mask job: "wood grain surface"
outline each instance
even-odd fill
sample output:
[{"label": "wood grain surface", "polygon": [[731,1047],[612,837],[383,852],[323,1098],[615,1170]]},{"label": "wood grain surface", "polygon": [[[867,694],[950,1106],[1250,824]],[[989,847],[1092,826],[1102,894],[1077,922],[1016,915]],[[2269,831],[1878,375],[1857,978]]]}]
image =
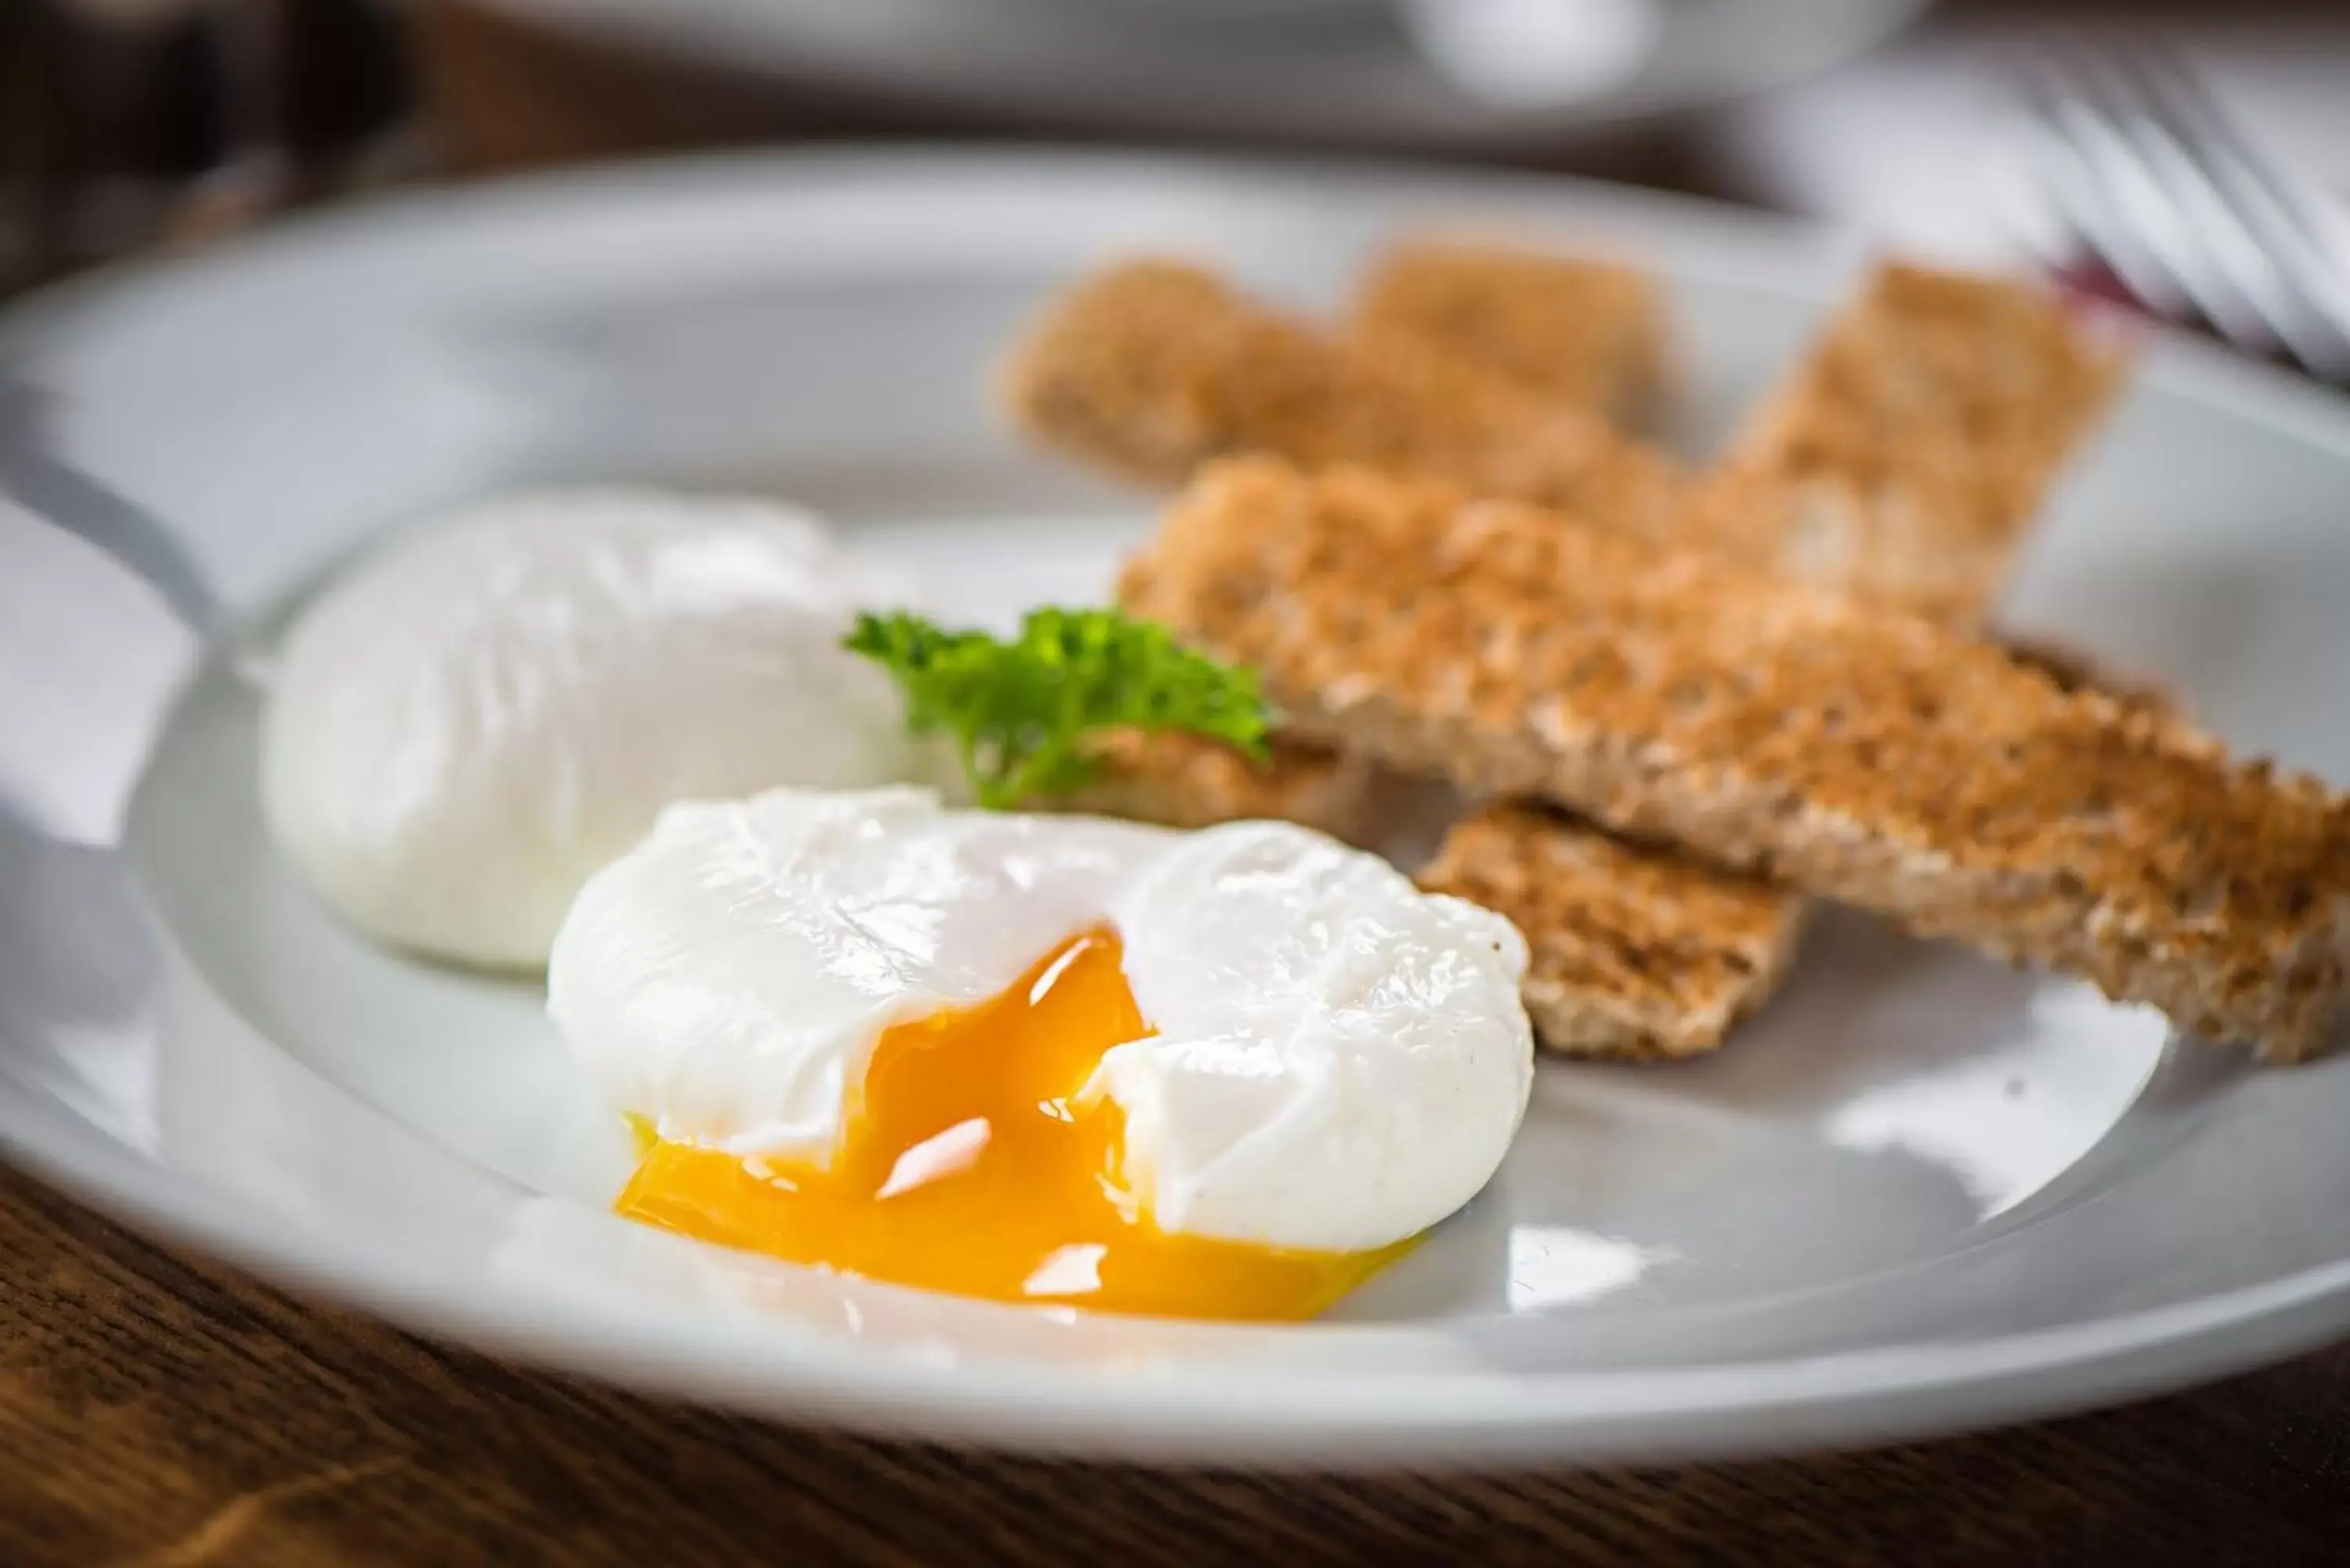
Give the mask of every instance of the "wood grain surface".
[{"label": "wood grain surface", "polygon": [[1926,1445],[1756,1464],[1592,1472],[1334,1477],[1049,1463],[789,1429],[634,1397],[423,1342],[345,1312],[306,1304],[222,1267],[161,1249],[19,1175],[0,1170],[0,1564],[57,1565],[561,1565],[1110,1563],[1125,1568],[1220,1563],[2320,1563],[2350,1561],[2350,1346],[2198,1392],[2072,1420]]}]

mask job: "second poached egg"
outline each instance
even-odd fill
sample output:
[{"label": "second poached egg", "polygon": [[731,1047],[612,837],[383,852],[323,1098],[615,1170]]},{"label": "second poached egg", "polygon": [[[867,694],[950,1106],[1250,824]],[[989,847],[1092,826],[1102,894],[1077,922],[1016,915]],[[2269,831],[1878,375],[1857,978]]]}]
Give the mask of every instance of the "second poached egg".
[{"label": "second poached egg", "polygon": [[894,600],[898,586],[839,548],[813,514],[770,501],[616,490],[532,492],[475,504],[370,556],[307,606],[286,636],[265,719],[262,758],[265,806],[275,838],[322,899],[361,930],[404,948],[489,967],[540,965],[567,908],[590,872],[639,840],[671,800],[739,795],[777,785],[853,787],[937,776],[931,755],[906,733],[901,702],[885,673],[838,646],[858,607]]}]

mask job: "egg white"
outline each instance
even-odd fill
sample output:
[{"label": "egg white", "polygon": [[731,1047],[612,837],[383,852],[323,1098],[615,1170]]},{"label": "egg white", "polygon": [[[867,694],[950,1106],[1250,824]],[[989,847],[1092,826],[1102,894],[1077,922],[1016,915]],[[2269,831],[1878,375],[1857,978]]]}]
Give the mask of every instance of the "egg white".
[{"label": "egg white", "polygon": [[673,805],[644,842],[588,880],[556,936],[548,969],[549,1013],[609,1100],[654,1122],[665,1138],[822,1165],[837,1147],[872,1045],[889,1026],[994,997],[1064,939],[1106,920],[1121,933],[1127,980],[1155,1035],[1109,1049],[1087,1092],[1107,1096],[1125,1112],[1127,1175],[1161,1228],[1184,1234],[1323,1251],[1376,1249],[1425,1229],[1469,1200],[1496,1169],[1522,1119],[1532,1084],[1532,1034],[1519,999],[1526,950],[1508,920],[1460,900],[1419,892],[1388,863],[1290,824],[1241,823],[1189,834],[1107,820],[944,810],[932,792],[903,788],[856,793],[775,790],[742,802]]},{"label": "egg white", "polygon": [[309,605],[285,639],[265,722],[262,793],[271,830],[291,862],[328,905],[363,930],[396,945],[479,965],[532,967],[543,962],[564,912],[588,874],[642,837],[661,806],[677,798],[737,795],[777,784],[846,787],[935,776],[930,757],[906,736],[899,698],[883,672],[837,647],[858,607],[893,602],[897,585],[842,553],[812,514],[764,501],[597,490],[521,494],[473,505],[376,553]]}]

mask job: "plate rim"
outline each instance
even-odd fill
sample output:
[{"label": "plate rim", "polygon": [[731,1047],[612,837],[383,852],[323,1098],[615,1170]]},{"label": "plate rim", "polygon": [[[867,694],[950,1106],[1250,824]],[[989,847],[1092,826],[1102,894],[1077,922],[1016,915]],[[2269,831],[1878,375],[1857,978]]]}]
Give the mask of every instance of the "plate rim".
[{"label": "plate rim", "polygon": [[1409,1464],[1540,1460],[1586,1465],[1771,1457],[1966,1431],[2064,1414],[2124,1397],[2147,1397],[2313,1350],[2350,1331],[2350,1259],[2191,1302],[2074,1325],[1969,1342],[1666,1370],[1500,1374],[1416,1373],[1386,1381],[1321,1370],[1256,1381],[1220,1368],[1187,1366],[1177,1381],[1133,1380],[966,1359],[946,1376],[921,1362],[825,1337],[785,1348],[785,1336],[681,1327],[664,1314],[583,1299],[551,1315],[541,1299],[475,1278],[450,1291],[440,1270],[418,1269],[234,1195],[186,1185],[104,1136],[0,1102],[0,1147],[12,1164],[164,1247],[192,1246],[278,1289],[328,1300],[404,1332],[629,1389],[788,1422],[814,1422],[877,1438],[969,1443],[1008,1451],[1159,1462],[1246,1462],[1341,1470]]},{"label": "plate rim", "polygon": [[[641,1389],[882,1435],[984,1442],[995,1447],[1163,1459],[1244,1459],[1338,1467],[1503,1458],[1590,1462],[1773,1453],[2017,1420],[2216,1376],[2306,1349],[2350,1331],[2350,1257],[2189,1302],[2063,1326],[1967,1342],[1745,1364],[1549,1374],[1413,1373],[1387,1380],[1319,1371],[1257,1383],[1224,1369],[1191,1366],[1178,1382],[1140,1382],[1014,1363],[962,1362],[952,1375],[827,1338],[787,1354],[775,1334],[745,1379],[742,1345],[712,1334],[660,1333],[660,1314],[583,1303],[560,1319],[524,1294],[476,1278],[443,1289],[439,1270],[419,1268],[227,1191],[194,1187],[94,1127],[0,1097],[0,1150],[45,1181],[167,1244],[192,1244],[276,1284],[328,1296],[416,1332]],[[1264,159],[1035,149],[888,147],[657,160],[418,192],[299,220],[193,260],[144,260],[33,295],[0,312],[0,349],[42,339],[141,290],[183,287],[191,268],[236,267],[254,256],[517,200],[607,202],[648,181],[672,188],[681,174],[775,201],[801,180],[1051,171],[1138,181],[1176,172],[1261,185],[1326,180],[1337,169],[1367,185],[1464,198],[1513,190],[1538,197],[1532,219],[1554,225],[1578,202],[1635,214],[1678,213],[1775,238],[1762,248],[1825,265],[1838,230],[1696,200],[1559,176],[1453,171],[1438,162],[1332,157]],[[2144,372],[2148,382],[2350,455],[2350,400],[2200,344],[2156,332]]]}]

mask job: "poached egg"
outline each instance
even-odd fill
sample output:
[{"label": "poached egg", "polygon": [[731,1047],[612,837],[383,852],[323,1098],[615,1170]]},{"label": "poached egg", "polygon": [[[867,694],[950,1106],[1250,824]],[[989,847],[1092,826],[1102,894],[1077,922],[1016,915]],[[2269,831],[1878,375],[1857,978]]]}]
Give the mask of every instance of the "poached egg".
[{"label": "poached egg", "polygon": [[645,840],[588,880],[556,935],[548,971],[549,1013],[606,1096],[638,1121],[646,1147],[619,1211],[704,1239],[896,1282],[1008,1300],[1190,1316],[1273,1318],[1311,1315],[1474,1195],[1497,1169],[1525,1110],[1533,1075],[1531,1033],[1518,996],[1526,950],[1508,920],[1455,898],[1422,893],[1385,861],[1293,825],[1252,821],[1187,833],[1098,819],[948,810],[926,789],[775,791],[741,802],[672,805]]},{"label": "poached egg", "polygon": [[491,968],[541,965],[565,911],[588,874],[642,837],[663,805],[682,798],[739,795],[778,784],[848,788],[938,775],[906,732],[900,702],[886,673],[837,646],[859,606],[893,601],[896,586],[841,551],[813,514],[765,501],[595,490],[521,494],[470,506],[380,551],[309,604],[287,633],[265,718],[262,768],[266,820],[291,863],[328,906],[361,930],[400,948]]}]

